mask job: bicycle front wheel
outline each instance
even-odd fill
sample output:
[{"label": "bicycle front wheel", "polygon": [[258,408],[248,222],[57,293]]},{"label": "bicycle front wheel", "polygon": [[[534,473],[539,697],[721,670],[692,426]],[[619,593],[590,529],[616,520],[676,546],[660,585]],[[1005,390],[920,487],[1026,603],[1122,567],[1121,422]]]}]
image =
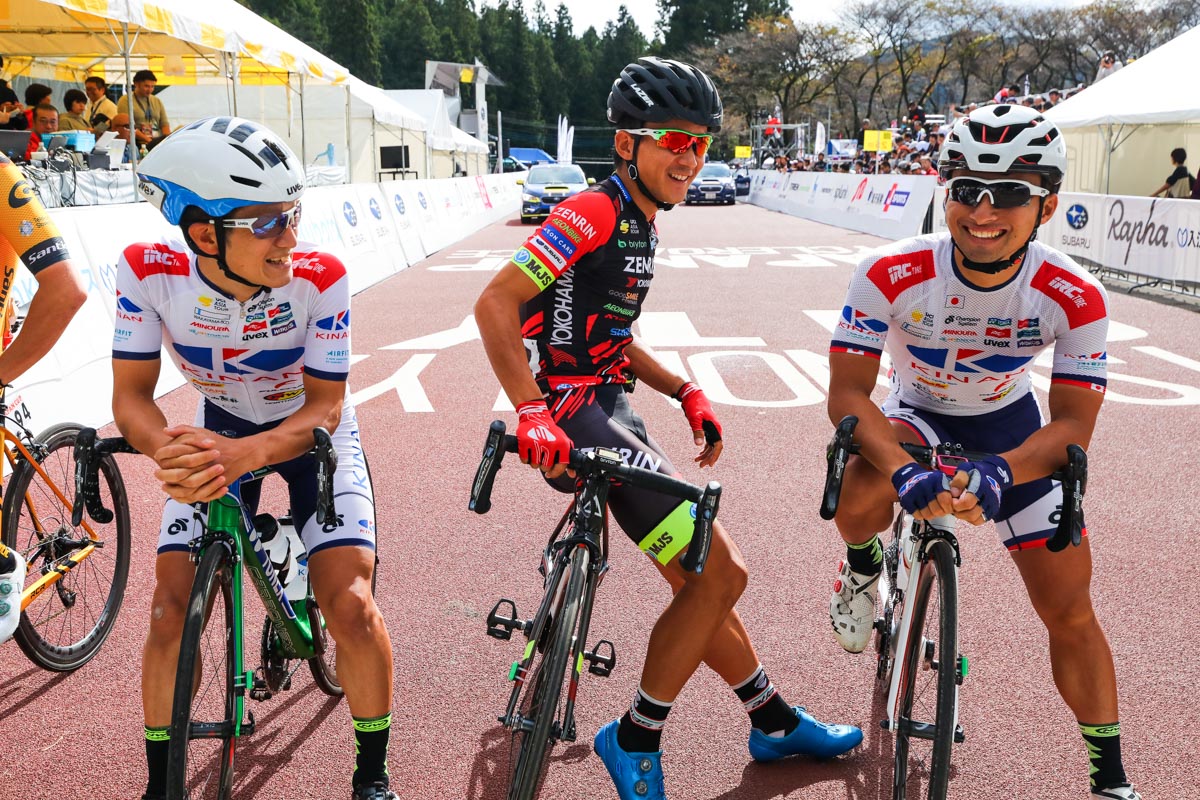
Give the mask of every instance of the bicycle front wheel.
[{"label": "bicycle front wheel", "polygon": [[233,561],[229,550],[221,544],[211,544],[206,550],[197,569],[187,609],[180,647],[171,721],[167,781],[167,800],[224,800],[231,796],[234,772],[236,706],[235,677],[238,671],[233,596]]},{"label": "bicycle front wheel", "polygon": [[895,767],[892,800],[905,800],[907,796],[920,797],[923,782],[928,800],[944,800],[948,789],[951,751],[955,736],[959,663],[957,639],[957,592],[954,550],[945,540],[934,540],[927,545],[925,561],[920,565],[911,623],[905,643],[904,655],[897,668],[902,669],[899,700],[899,712],[895,732]]},{"label": "bicycle front wheel", "polygon": [[558,728],[559,704],[573,639],[578,621],[583,591],[588,569],[588,549],[576,546],[560,581],[565,582],[566,588],[561,605],[554,615],[551,640],[543,656],[533,656],[539,661],[529,671],[518,714],[520,721],[513,735],[513,744],[518,751],[508,796],[509,800],[533,800],[545,774],[545,764],[549,749],[563,732]]},{"label": "bicycle front wheel", "polygon": [[114,511],[114,519],[105,526],[89,520],[95,539],[82,527],[71,526],[71,508],[59,495],[71,500],[74,492],[74,443],[81,426],[69,423],[52,426],[37,437],[47,450],[38,465],[46,476],[39,474],[32,463],[23,459],[17,460],[0,510],[3,520],[2,534],[5,545],[23,554],[28,564],[26,582],[27,587],[58,571],[64,574],[34,599],[23,613],[14,637],[25,655],[43,669],[66,672],[77,669],[93,658],[109,635],[122,602],[128,575],[130,552],[130,520],[125,488],[115,459],[108,455],[101,460],[99,485],[103,504]]}]

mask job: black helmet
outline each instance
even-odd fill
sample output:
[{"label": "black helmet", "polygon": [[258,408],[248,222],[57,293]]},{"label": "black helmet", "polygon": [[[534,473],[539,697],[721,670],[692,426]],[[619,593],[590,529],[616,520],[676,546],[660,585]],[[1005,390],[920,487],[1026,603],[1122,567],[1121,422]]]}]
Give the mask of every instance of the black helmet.
[{"label": "black helmet", "polygon": [[682,119],[705,127],[711,132],[718,132],[722,127],[723,109],[719,94],[709,77],[698,68],[678,61],[653,57],[643,57],[625,67],[613,85],[608,100],[608,120],[615,125],[627,125],[629,120],[652,123],[663,123],[675,119]]}]

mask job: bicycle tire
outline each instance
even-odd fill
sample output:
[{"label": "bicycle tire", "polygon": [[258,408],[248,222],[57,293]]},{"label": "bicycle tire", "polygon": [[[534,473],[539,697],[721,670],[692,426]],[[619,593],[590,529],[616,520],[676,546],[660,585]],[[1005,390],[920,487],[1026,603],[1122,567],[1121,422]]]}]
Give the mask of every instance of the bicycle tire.
[{"label": "bicycle tire", "polygon": [[951,753],[955,731],[955,714],[958,662],[957,631],[957,592],[954,550],[945,540],[933,540],[926,547],[926,558],[921,564],[913,605],[912,623],[908,632],[899,697],[899,716],[895,732],[895,757],[893,787],[893,800],[906,800],[909,780],[910,735],[907,725],[911,719],[914,703],[925,692],[917,690],[916,681],[921,659],[930,657],[922,653],[924,643],[930,639],[926,629],[930,619],[930,600],[936,590],[938,605],[933,657],[939,659],[933,682],[935,692],[933,730],[928,772],[926,797],[930,800],[944,800],[948,789]]},{"label": "bicycle tire", "polygon": [[[236,698],[234,682],[237,670],[235,648],[235,625],[233,605],[233,558],[225,545],[213,544],[206,549],[197,569],[186,612],[174,689],[167,774],[167,800],[227,800],[232,793],[236,739],[234,732]],[[197,724],[207,724],[210,734],[202,738],[193,736]]]},{"label": "bicycle tire", "polygon": [[566,580],[566,589],[560,610],[555,614],[551,644],[530,676],[526,691],[530,703],[521,702],[521,717],[533,719],[532,729],[527,732],[519,730],[513,732],[514,742],[519,739],[518,752],[508,795],[509,800],[534,800],[545,773],[547,753],[552,746],[551,737],[561,734],[553,728],[556,718],[571,647],[578,619],[587,569],[588,550],[578,546],[572,554],[566,573],[559,580]]},{"label": "bicycle tire", "polygon": [[[112,630],[123,601],[129,570],[131,524],[126,490],[117,463],[111,455],[100,460],[100,486],[105,505],[114,511],[114,519],[105,526],[88,520],[102,544],[28,606],[13,637],[30,661],[45,669],[58,672],[72,672],[92,660]],[[0,511],[3,518],[3,542],[28,560],[27,582],[36,581],[62,563],[89,537],[84,529],[70,526],[71,508],[58,499],[27,459],[21,458],[16,462]],[[65,422],[48,428],[36,438],[48,448],[39,465],[63,495],[70,498],[74,491],[74,444],[80,425]]]},{"label": "bicycle tire", "polygon": [[[322,692],[331,697],[340,697],[344,695],[344,690],[336,675],[336,644],[325,628],[323,616],[312,594],[311,585],[307,602],[310,609],[310,628],[315,641],[319,636],[325,653],[308,660],[308,665],[314,681]],[[374,552],[374,563],[371,580],[372,597],[375,593],[379,560],[379,538],[377,533]],[[373,489],[374,485],[368,461],[364,450],[363,457],[369,483]],[[378,532],[374,503],[372,503],[372,522],[376,524],[374,529]]]}]

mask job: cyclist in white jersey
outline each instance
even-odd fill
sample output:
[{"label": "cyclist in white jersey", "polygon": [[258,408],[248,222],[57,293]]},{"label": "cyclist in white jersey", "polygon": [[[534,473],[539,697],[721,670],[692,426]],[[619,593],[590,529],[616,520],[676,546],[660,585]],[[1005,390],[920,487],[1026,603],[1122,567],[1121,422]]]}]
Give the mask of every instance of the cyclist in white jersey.
[{"label": "cyclist in white jersey", "polygon": [[[344,266],[334,256],[299,246],[295,236],[305,178],[300,161],[271,130],[234,116],[203,119],[167,137],[140,165],[139,188],[182,235],[128,246],[120,259],[113,353],[115,420],[120,431],[138,450],[154,457],[167,500],[162,517],[150,627],[144,651],[142,683],[148,769],[146,799],[164,797],[169,725],[179,642],[194,569],[187,545],[200,528],[191,505],[223,496],[232,480],[271,464],[288,484],[293,519],[306,549],[313,590],[337,646],[338,672],[354,722],[356,760],[351,783],[354,800],[391,799],[386,762],[392,688],[391,642],[372,594],[375,536],[372,490],[347,385],[350,357],[349,287]],[[193,425],[169,425],[153,399],[163,349],[202,398]],[[337,520],[321,526],[315,520],[316,480],[312,428],[330,429],[339,459],[334,481]],[[258,483],[243,488],[242,500],[257,504]]]},{"label": "cyclist in white jersey", "polygon": [[[1067,256],[1034,240],[1038,227],[1053,216],[1066,167],[1066,148],[1058,129],[1032,108],[992,104],[956,121],[939,156],[939,175],[947,183],[946,222],[950,232],[904,240],[871,255],[855,270],[831,345],[828,414],[833,421],[856,414],[862,454],[846,467],[844,502],[834,520],[848,547],[829,606],[835,638],[850,652],[862,652],[871,637],[882,554],[877,532],[890,527],[896,501],[920,520],[950,514],[977,525],[993,520],[1020,571],[1033,606],[1049,632],[1051,665],[1056,686],[1077,719],[1089,754],[1092,797],[1113,800],[1138,800],[1121,763],[1116,681],[1112,656],[1090,599],[1091,556],[1089,543],[1052,554],[1044,546],[1056,523],[1060,493],[1048,476],[1063,464],[1067,443],[1089,444],[1106,386],[1107,297],[1100,283]],[[899,442],[938,443],[945,440],[997,456],[965,464],[951,480],[912,461]],[[1032,392],[1030,369],[1036,356],[1052,351],[1049,422],[1044,421]],[[881,410],[870,399],[884,350],[891,357],[891,390]],[[964,491],[975,480],[978,493]]]}]

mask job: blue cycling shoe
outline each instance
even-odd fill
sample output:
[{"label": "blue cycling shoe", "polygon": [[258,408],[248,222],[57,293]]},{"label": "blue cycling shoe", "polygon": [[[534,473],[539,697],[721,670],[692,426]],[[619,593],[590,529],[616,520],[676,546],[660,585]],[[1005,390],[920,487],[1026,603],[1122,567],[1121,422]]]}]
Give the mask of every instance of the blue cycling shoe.
[{"label": "blue cycling shoe", "polygon": [[843,754],[860,744],[864,735],[858,727],[847,725],[831,725],[817,721],[801,706],[792,706],[800,723],[791,733],[783,737],[771,737],[755,728],[750,731],[749,750],[754,761],[767,762],[794,755],[806,755],[821,759],[831,758]]},{"label": "blue cycling shoe", "polygon": [[617,742],[618,719],[600,729],[594,740],[594,748],[604,763],[616,787],[620,800],[665,800],[664,780],[661,765],[661,751],[650,753],[629,753],[620,748]]}]

